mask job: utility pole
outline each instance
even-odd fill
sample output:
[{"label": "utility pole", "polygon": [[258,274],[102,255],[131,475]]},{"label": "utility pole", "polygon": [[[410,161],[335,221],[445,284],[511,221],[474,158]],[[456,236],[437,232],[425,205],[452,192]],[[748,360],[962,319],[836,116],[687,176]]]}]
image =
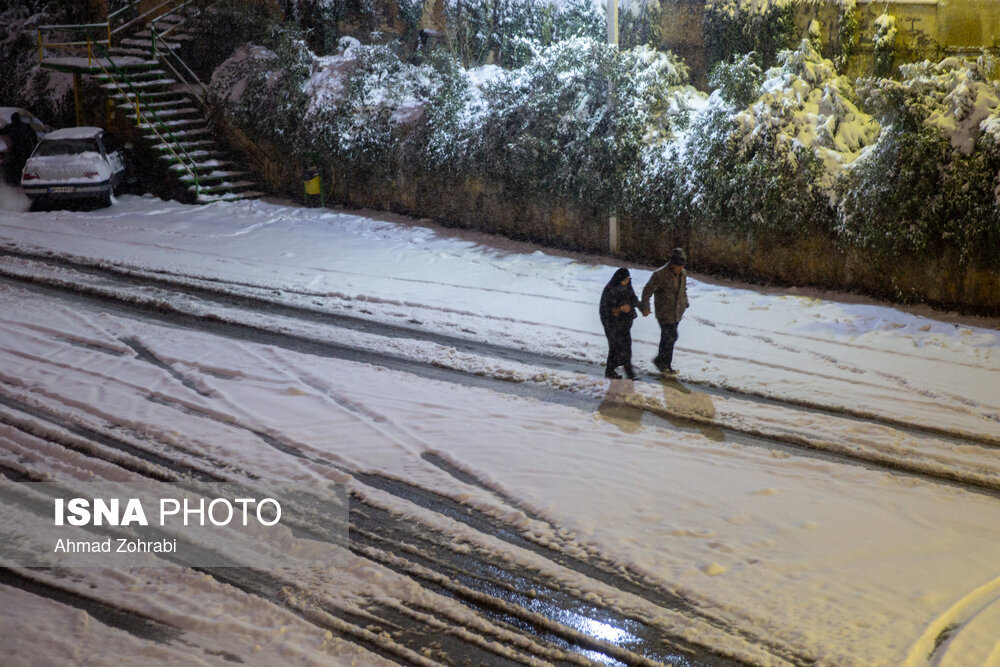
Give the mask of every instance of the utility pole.
[{"label": "utility pole", "polygon": [[618,13],[617,0],[607,0],[607,17],[608,43],[614,46],[618,46],[619,41],[618,36]]},{"label": "utility pole", "polygon": [[[619,44],[618,33],[618,0],[607,0],[607,19],[608,43],[617,50]],[[609,249],[612,254],[618,254],[620,249],[619,229],[614,200],[612,201],[608,224],[609,242]],[[609,76],[608,101],[608,115],[610,120],[612,111],[613,81]]]}]

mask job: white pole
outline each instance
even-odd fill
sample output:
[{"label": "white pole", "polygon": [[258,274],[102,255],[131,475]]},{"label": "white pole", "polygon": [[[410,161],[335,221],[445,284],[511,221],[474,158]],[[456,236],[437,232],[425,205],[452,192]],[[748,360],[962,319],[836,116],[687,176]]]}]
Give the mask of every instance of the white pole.
[{"label": "white pole", "polygon": [[[618,28],[618,0],[607,0],[607,23],[608,41],[609,45],[617,48],[619,43]],[[609,239],[609,249],[612,254],[618,254],[620,250],[620,244],[618,222],[617,217],[613,209],[608,221]],[[610,113],[612,99],[613,85],[613,81],[609,79],[608,104]]]},{"label": "white pole", "polygon": [[619,41],[618,36],[618,13],[617,0],[607,0],[607,17],[608,39],[608,43],[614,46],[618,46]]}]

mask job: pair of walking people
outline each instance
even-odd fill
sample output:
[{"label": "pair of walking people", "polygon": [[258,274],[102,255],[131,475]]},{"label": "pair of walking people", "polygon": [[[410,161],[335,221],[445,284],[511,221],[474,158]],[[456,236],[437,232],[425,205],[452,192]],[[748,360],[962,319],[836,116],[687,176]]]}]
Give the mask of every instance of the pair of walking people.
[{"label": "pair of walking people", "polygon": [[688,305],[686,289],[687,275],[685,270],[686,254],[682,248],[675,248],[672,253],[669,261],[653,273],[643,289],[641,301],[636,295],[631,283],[631,276],[626,268],[618,269],[602,292],[599,308],[600,317],[608,342],[609,349],[605,372],[606,377],[616,379],[621,377],[616,369],[622,366],[628,379],[635,379],[635,373],[631,360],[631,327],[640,310],[644,316],[650,315],[650,298],[654,300],[656,317],[661,329],[658,353],[653,362],[661,373],[673,374],[672,362],[674,346],[678,338],[678,325]]}]

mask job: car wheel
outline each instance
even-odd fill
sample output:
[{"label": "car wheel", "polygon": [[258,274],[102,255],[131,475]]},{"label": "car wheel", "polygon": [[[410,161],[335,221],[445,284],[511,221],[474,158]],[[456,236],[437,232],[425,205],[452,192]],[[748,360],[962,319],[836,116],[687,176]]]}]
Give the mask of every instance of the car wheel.
[{"label": "car wheel", "polygon": [[112,204],[113,188],[109,187],[109,189],[105,193],[101,195],[100,199],[100,203],[101,207],[110,207]]}]

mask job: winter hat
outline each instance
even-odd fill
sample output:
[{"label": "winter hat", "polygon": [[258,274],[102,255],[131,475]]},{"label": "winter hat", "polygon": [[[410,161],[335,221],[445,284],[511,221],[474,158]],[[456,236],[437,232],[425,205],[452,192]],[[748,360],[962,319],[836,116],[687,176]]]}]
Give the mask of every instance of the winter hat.
[{"label": "winter hat", "polygon": [[678,247],[673,250],[668,263],[672,265],[683,266],[686,264],[686,254],[683,248]]}]

